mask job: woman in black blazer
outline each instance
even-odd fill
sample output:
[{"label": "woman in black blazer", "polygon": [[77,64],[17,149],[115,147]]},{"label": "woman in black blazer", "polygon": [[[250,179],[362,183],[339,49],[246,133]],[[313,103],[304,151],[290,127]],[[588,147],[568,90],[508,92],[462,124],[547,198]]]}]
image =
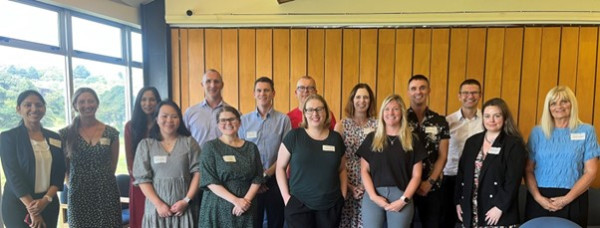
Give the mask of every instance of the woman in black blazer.
[{"label": "woman in black blazer", "polygon": [[60,138],[58,134],[43,128],[40,121],[44,117],[46,110],[46,104],[43,98],[37,91],[29,90],[23,92],[18,96],[16,109],[23,119],[19,126],[4,132],[0,133],[0,155],[4,172],[7,180],[2,198],[2,214],[6,227],[56,227],[58,218],[59,204],[56,192],[62,189],[65,171],[65,162]]},{"label": "woman in black blazer", "polygon": [[523,176],[526,157],[526,150],[521,136],[516,126],[506,103],[501,98],[495,98],[486,102],[483,106],[483,123],[485,131],[469,138],[466,142],[460,162],[457,176],[455,200],[458,218],[462,221],[464,227],[482,227],[486,226],[505,227],[517,227],[519,222],[518,203],[518,190]]}]

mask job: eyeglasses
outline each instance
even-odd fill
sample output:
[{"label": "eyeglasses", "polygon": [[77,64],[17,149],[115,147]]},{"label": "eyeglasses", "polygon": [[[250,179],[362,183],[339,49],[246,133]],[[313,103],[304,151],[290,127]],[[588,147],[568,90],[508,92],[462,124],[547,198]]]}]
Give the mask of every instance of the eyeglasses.
[{"label": "eyeglasses", "polygon": [[464,96],[473,95],[471,96],[479,95],[480,93],[480,91],[461,91],[460,94]]},{"label": "eyeglasses", "polygon": [[233,117],[231,118],[225,118],[227,119],[223,118],[218,120],[218,123],[224,123],[222,124],[229,122],[227,123],[232,123],[238,120],[237,118]]},{"label": "eyeglasses", "polygon": [[313,92],[315,91],[315,87],[313,86],[298,86],[297,89],[299,91],[306,91]]},{"label": "eyeglasses", "polygon": [[308,108],[304,110],[305,113],[309,115],[311,115],[316,112],[320,113],[326,110],[325,109],[324,107],[318,107],[316,108]]}]

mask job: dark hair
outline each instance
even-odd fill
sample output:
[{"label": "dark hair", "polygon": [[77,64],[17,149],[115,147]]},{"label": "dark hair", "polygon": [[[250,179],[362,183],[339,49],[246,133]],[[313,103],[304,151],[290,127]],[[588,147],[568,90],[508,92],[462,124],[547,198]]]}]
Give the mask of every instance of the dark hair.
[{"label": "dark hair", "polygon": [[324,112],[326,113],[325,116],[324,126],[328,129],[331,123],[331,117],[330,110],[326,101],[323,97],[317,94],[312,94],[306,98],[306,100],[303,105],[302,110],[302,122],[301,122],[299,127],[304,128],[308,128],[308,124],[307,119],[305,113],[306,109],[306,105],[309,101],[314,99],[319,101],[323,104],[325,109]]},{"label": "dark hair", "polygon": [[475,79],[467,79],[465,80],[460,84],[459,89],[459,94],[460,92],[460,88],[461,90],[464,85],[477,85],[481,90],[481,86],[480,82]]},{"label": "dark hair", "polygon": [[217,121],[217,123],[219,122],[219,118],[221,113],[226,112],[230,112],[234,114],[237,120],[241,120],[241,116],[240,112],[236,109],[230,106],[224,105],[226,106],[224,106],[218,110],[215,117]]},{"label": "dark hair", "polygon": [[[74,119],[71,125],[67,127],[66,135],[64,140],[66,141],[66,149],[67,157],[70,158],[75,149],[75,145],[77,138],[79,134],[78,130],[80,125],[80,118],[78,114]],[[96,92],[92,89],[87,87],[79,87],[74,93],[72,99],[72,108],[78,112],[76,108],[77,99],[84,93],[90,93],[96,100],[99,106],[100,102]]]},{"label": "dark hair", "polygon": [[522,137],[520,133],[509,109],[507,103],[506,105],[505,101],[500,98],[492,98],[484,103],[482,107],[482,112],[484,112],[487,107],[492,106],[498,107],[500,110],[504,119],[504,124],[503,122],[502,130],[505,134],[516,137],[522,140]]},{"label": "dark hair", "polygon": [[408,81],[408,85],[409,84],[414,80],[421,80],[427,82],[427,85],[431,84],[429,83],[429,79],[423,75],[421,74],[415,74],[417,75],[413,75]]},{"label": "dark hair", "polygon": [[271,86],[271,90],[275,91],[274,86],[274,82],[269,78],[264,76],[262,77],[261,77],[257,79],[256,80],[254,84],[254,88],[256,88],[256,85],[261,82],[263,83],[267,83]]},{"label": "dark hair", "polygon": [[362,83],[358,83],[360,84],[355,85],[351,91],[349,96],[344,110],[346,115],[348,118],[352,118],[354,115],[355,110],[354,107],[353,100],[356,95],[357,91],[360,89],[364,89],[368,91],[370,101],[369,102],[369,106],[367,112],[367,118],[371,117],[375,115],[375,106],[376,101],[372,90],[368,84]]},{"label": "dark hair", "polygon": [[20,93],[17,98],[17,106],[15,107],[19,107],[24,100],[28,97],[33,95],[38,97],[45,106],[46,104],[46,102],[42,95],[38,92],[34,90],[27,90]]},{"label": "dark hair", "polygon": [[[153,118],[156,119],[158,118],[160,108],[165,105],[173,107],[175,109],[180,120],[180,123],[178,128],[177,131],[178,134],[184,136],[190,136],[191,134],[184,124],[181,110],[178,105],[171,100],[170,99],[166,99],[157,104],[157,106],[153,115]],[[160,127],[158,125],[156,121],[155,121],[152,126],[150,130],[149,137],[155,139],[159,141],[163,141],[163,138],[160,131]]]},{"label": "dark hair", "polygon": [[143,139],[146,134],[148,130],[147,126],[148,116],[143,110],[141,106],[142,99],[144,92],[151,91],[157,102],[161,102],[161,98],[156,88],[154,87],[143,87],[138,93],[134,104],[134,108],[131,120],[132,138],[132,151],[135,153],[138,143]]}]

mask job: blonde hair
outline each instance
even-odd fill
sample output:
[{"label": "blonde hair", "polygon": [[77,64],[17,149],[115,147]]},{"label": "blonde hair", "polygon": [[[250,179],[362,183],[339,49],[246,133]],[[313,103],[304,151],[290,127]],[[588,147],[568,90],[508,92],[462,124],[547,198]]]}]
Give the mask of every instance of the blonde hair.
[{"label": "blonde hair", "polygon": [[327,103],[323,97],[317,94],[313,94],[313,95],[308,96],[302,107],[302,121],[299,126],[299,127],[304,128],[308,128],[308,124],[307,119],[305,114],[306,108],[306,104],[311,100],[315,99],[323,103],[324,108],[325,108],[324,112],[326,113],[325,115],[325,119],[323,124],[324,128],[328,128],[331,124],[331,119],[330,110]]},{"label": "blonde hair", "polygon": [[396,94],[392,94],[385,98],[381,105],[377,120],[377,126],[371,147],[371,149],[374,151],[380,152],[388,145],[387,138],[384,119],[383,121],[384,110],[387,105],[392,102],[396,102],[400,107],[402,117],[400,123],[400,127],[397,134],[400,140],[402,147],[406,153],[413,150],[412,140],[413,141],[412,129],[409,125],[407,119],[406,108],[405,104],[400,96]]},{"label": "blonde hair", "polygon": [[571,130],[576,129],[582,122],[578,116],[578,105],[577,100],[574,94],[570,88],[566,86],[556,86],[548,92],[545,99],[544,106],[540,123],[542,130],[547,138],[550,138],[551,134],[555,127],[554,123],[554,119],[550,111],[550,105],[552,102],[565,101],[569,101],[571,105],[570,116],[568,125]]}]

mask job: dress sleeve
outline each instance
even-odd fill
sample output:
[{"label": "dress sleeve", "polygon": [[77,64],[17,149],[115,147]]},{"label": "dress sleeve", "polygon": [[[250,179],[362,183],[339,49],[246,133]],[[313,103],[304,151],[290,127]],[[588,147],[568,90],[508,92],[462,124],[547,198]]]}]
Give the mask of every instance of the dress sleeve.
[{"label": "dress sleeve", "polygon": [[17,153],[19,153],[17,144],[19,143],[19,139],[15,137],[16,135],[10,133],[15,133],[15,130],[7,134],[6,132],[0,134],[0,156],[4,173],[6,178],[6,185],[11,187],[12,191],[16,194],[17,197],[21,197],[32,193],[33,188],[28,182],[28,177],[25,175],[26,173],[19,164],[18,159]]},{"label": "dress sleeve", "polygon": [[248,141],[245,143],[249,143],[251,144],[249,153],[253,155],[253,160],[254,165],[252,166],[254,171],[255,171],[255,175],[252,181],[253,184],[262,184],[266,182],[265,178],[263,176],[263,170],[262,163],[260,159],[260,156],[259,151],[257,147],[254,143]]},{"label": "dress sleeve", "polygon": [[200,188],[205,189],[203,190],[208,190],[208,185],[213,184],[222,185],[221,181],[218,174],[216,164],[216,153],[217,153],[216,149],[211,141],[210,141],[203,144],[202,149],[203,152],[200,155],[200,169],[201,175]]},{"label": "dress sleeve", "polygon": [[201,153],[201,150],[198,144],[193,137],[189,136],[187,139],[189,143],[190,147],[189,158],[190,163],[189,166],[190,173],[200,172],[200,168],[198,156],[199,157]]},{"label": "dress sleeve", "polygon": [[138,145],[133,166],[133,172],[134,180],[133,184],[137,186],[142,183],[147,183],[152,182],[154,174],[151,166],[151,162],[150,149],[148,145],[148,139],[143,139],[145,140],[140,141],[139,145]]}]

